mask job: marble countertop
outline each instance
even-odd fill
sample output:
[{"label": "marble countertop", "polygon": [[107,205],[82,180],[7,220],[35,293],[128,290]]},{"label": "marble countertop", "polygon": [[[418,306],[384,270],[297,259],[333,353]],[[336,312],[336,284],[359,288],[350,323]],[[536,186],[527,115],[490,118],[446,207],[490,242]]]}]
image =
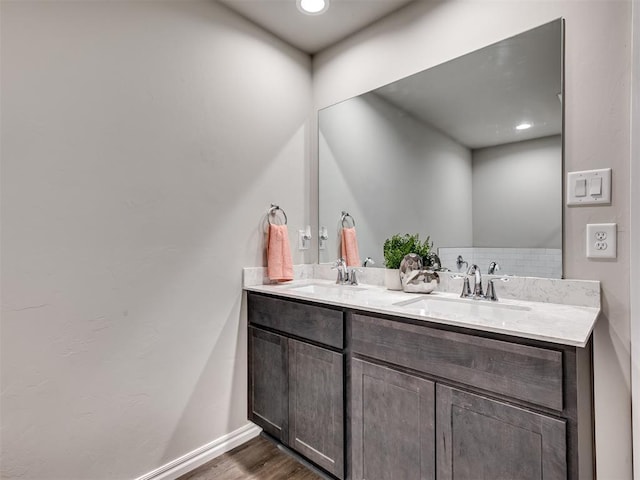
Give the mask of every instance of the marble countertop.
[{"label": "marble countertop", "polygon": [[363,311],[398,316],[448,325],[579,347],[586,347],[600,311],[599,307],[519,300],[506,298],[495,302],[459,298],[457,293],[437,291],[427,295],[388,290],[382,286],[368,285],[348,286],[336,285],[334,281],[317,279],[303,279],[280,284],[245,285],[244,290],[264,293],[286,298],[304,300]]}]

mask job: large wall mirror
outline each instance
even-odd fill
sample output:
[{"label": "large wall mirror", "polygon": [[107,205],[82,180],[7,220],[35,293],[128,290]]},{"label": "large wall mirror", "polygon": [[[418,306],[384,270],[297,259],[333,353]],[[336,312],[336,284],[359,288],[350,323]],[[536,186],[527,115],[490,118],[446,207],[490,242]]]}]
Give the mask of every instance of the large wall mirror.
[{"label": "large wall mirror", "polygon": [[453,271],[462,271],[466,266],[456,261],[460,255],[467,263],[476,263],[485,271],[491,261],[499,262],[502,274],[553,277],[562,277],[562,237],[563,19],[554,21],[319,111],[319,226],[325,228],[329,238],[320,244],[319,259],[321,263],[333,261],[339,256],[341,213],[347,211],[355,221],[361,259],[371,256],[377,267],[384,267],[382,243],[394,234],[419,233],[422,240],[429,236],[438,250],[443,266]]}]

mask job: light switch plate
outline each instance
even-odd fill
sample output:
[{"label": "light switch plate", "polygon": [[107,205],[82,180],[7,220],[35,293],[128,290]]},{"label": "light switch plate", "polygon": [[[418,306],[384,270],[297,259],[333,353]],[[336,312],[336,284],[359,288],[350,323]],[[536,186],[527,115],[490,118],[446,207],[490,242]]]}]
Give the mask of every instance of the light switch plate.
[{"label": "light switch plate", "polygon": [[[602,204],[606,205],[611,203],[611,167],[605,169],[591,170],[585,171],[569,172],[567,176],[567,206],[585,205]],[[600,185],[600,193],[594,193],[596,185]]]},{"label": "light switch plate", "polygon": [[617,258],[617,223],[607,223],[605,224],[587,224],[586,229],[586,248],[587,258]]},{"label": "light switch plate", "polygon": [[308,250],[311,238],[311,233],[310,226],[308,226],[304,229],[298,230],[298,250]]},{"label": "light switch plate", "polygon": [[325,250],[328,238],[328,232],[327,227],[323,226],[322,225],[319,229],[319,249],[321,250]]}]

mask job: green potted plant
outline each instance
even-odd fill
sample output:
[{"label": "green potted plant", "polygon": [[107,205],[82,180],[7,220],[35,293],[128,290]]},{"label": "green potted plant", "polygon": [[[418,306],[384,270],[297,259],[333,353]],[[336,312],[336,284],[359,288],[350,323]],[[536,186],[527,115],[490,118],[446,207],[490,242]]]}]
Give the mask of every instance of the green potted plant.
[{"label": "green potted plant", "polygon": [[402,286],[400,281],[399,270],[400,265],[403,259],[407,254],[414,253],[420,256],[425,264],[428,256],[433,246],[428,235],[424,243],[419,240],[419,234],[406,234],[402,235],[396,234],[384,241],[383,250],[384,260],[386,269],[385,276],[385,283],[388,289],[395,290],[401,290]]}]

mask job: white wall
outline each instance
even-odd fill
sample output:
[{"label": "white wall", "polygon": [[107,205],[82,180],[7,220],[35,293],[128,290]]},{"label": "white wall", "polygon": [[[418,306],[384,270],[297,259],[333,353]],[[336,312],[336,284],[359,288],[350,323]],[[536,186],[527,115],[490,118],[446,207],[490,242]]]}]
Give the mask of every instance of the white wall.
[{"label": "white wall", "polygon": [[[309,223],[309,175],[305,142],[311,95],[310,60],[211,1],[112,2],[1,1],[2,114],[2,477],[17,479],[131,479],[246,425],[246,332],[241,304],[241,267],[263,265],[261,222],[270,202],[278,202],[286,210],[292,229]],[[294,263],[309,261],[294,251]]]},{"label": "white wall", "polygon": [[[636,293],[640,291],[640,3],[636,0],[633,4],[633,35],[632,106],[632,152],[630,184],[631,198],[631,260],[630,264],[631,278],[630,291]],[[633,392],[633,443],[634,479],[640,480],[640,295],[631,295],[632,388]]]},{"label": "white wall", "polygon": [[[562,16],[566,18],[566,92],[563,100],[566,112],[565,167],[567,171],[607,167],[613,167],[613,200],[611,206],[564,208],[565,241],[564,256],[566,278],[601,280],[603,312],[594,332],[597,473],[600,480],[627,479],[631,477],[631,436],[630,363],[629,218],[630,122],[631,1],[616,0],[520,1],[516,2],[451,0],[446,2],[414,2],[394,16],[369,28],[314,57],[314,94],[317,107],[322,108],[547,22]],[[585,255],[585,224],[615,221],[618,225],[618,258],[613,261],[589,261]]]},{"label": "white wall", "polygon": [[473,247],[498,247],[503,246],[529,248],[543,248],[558,249],[562,247],[562,210],[558,200],[562,198],[562,136],[554,136],[473,150],[472,155],[473,187]]},{"label": "white wall", "polygon": [[[421,241],[430,236],[435,245],[470,245],[472,240],[471,195],[471,151],[445,135],[404,112],[375,94],[351,99],[320,112],[320,155],[323,160],[319,174],[319,182],[322,201],[320,208],[320,224],[328,227],[330,235],[327,249],[320,251],[320,262],[334,261],[338,255],[337,233],[342,210],[347,210],[355,220],[361,259],[371,256],[379,268],[384,265],[383,248],[384,240],[398,233],[420,234]],[[441,204],[447,204],[448,215],[444,218],[440,213]]]},{"label": "white wall", "polygon": [[[315,220],[315,157],[303,160],[315,146],[315,119],[307,116],[311,93],[308,59],[211,2],[5,2],[0,2],[2,126],[2,421],[3,475],[12,478],[108,479],[136,477],[245,424],[246,419],[246,356],[239,270],[245,265],[262,265],[262,215],[272,200],[287,209],[291,231]],[[567,19],[566,168],[570,170],[611,166],[614,171],[614,196],[612,206],[565,209],[565,264],[567,277],[602,280],[604,312],[595,331],[598,473],[600,479],[625,479],[631,476],[629,317],[629,106],[631,1],[479,2],[454,0],[416,3],[315,58],[315,104],[321,108],[562,16]],[[612,221],[619,223],[618,260],[591,262],[583,256],[585,223]],[[312,260],[294,252],[294,262]]]}]

